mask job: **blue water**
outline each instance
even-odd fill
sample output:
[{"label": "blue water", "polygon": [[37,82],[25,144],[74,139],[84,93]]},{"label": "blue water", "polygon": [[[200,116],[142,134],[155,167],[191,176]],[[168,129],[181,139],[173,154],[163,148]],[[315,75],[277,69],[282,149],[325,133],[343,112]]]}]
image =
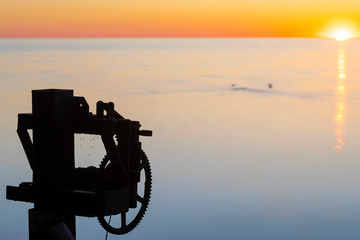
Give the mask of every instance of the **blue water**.
[{"label": "blue water", "polygon": [[[141,121],[143,128],[154,130],[154,137],[142,139],[144,150],[149,157],[153,172],[153,193],[148,211],[140,225],[132,232],[122,237],[109,235],[108,239],[249,239],[253,240],[284,239],[360,239],[360,177],[359,173],[360,113],[358,109],[360,102],[360,40],[350,40],[343,42],[321,39],[24,39],[0,39],[0,108],[2,112],[0,122],[0,181],[1,185],[0,212],[0,239],[27,239],[27,211],[33,204],[5,200],[5,186],[32,180],[31,171],[15,131],[18,113],[31,112],[31,89],[56,88],[74,89],[76,96],[85,96],[93,112],[98,100],[113,101],[118,112],[131,119]],[[105,152],[98,139],[83,135],[75,137],[76,166],[98,165]],[[105,232],[94,218],[77,218],[77,239],[105,239]]]}]

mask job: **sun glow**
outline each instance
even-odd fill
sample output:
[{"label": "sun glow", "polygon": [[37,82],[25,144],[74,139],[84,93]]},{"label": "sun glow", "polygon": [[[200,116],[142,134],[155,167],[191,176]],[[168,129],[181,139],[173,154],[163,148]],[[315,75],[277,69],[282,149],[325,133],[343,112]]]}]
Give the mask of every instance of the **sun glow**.
[{"label": "sun glow", "polygon": [[343,29],[338,29],[340,30],[335,30],[331,35],[331,37],[339,41],[343,41],[348,39],[354,37],[354,33],[353,35],[349,30]]},{"label": "sun glow", "polygon": [[352,38],[356,38],[360,36],[359,33],[359,29],[357,25],[353,22],[349,20],[339,20],[331,22],[330,22],[323,26],[319,33],[318,34],[319,37],[329,38],[334,39],[338,41],[344,41]]}]

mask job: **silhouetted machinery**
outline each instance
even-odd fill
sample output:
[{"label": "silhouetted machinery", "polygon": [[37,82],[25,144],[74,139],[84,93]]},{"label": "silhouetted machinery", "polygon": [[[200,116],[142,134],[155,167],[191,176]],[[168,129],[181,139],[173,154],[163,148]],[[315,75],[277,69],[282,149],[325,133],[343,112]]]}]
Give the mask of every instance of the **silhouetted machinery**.
[{"label": "silhouetted machinery", "polygon": [[[152,179],[150,166],[148,158],[142,150],[139,136],[151,136],[153,132],[146,130],[140,130],[140,123],[126,119],[114,110],[113,102],[105,103],[101,101],[97,102],[96,114],[89,113],[89,107],[84,97],[73,96],[73,90],[46,89],[46,90],[32,90],[32,114],[19,114],[17,131],[33,173],[33,182],[25,182],[17,186],[7,186],[7,199],[34,203],[34,208],[29,210],[29,239],[53,239],[54,234],[51,229],[61,223],[68,227],[75,239],[75,216],[97,217],[104,229],[113,234],[124,234],[134,229],[141,220],[148,206],[150,198]],[[99,167],[75,168],[74,149],[74,133],[100,135],[105,148],[106,154],[100,163]],[[120,226],[113,226],[104,216],[119,215],[120,221]],[[32,128],[32,139],[29,133]]]}]

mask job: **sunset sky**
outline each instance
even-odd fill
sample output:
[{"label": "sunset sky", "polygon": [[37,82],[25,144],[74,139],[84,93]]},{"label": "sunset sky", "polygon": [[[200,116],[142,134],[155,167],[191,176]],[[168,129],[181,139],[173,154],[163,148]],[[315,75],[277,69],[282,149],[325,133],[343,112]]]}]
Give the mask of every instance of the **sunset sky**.
[{"label": "sunset sky", "polygon": [[335,28],[345,28],[352,32],[352,37],[358,37],[360,21],[360,0],[355,0],[330,1],[326,0],[297,0],[293,1],[277,0],[155,0],[67,0],[0,0],[0,37],[328,37]]}]

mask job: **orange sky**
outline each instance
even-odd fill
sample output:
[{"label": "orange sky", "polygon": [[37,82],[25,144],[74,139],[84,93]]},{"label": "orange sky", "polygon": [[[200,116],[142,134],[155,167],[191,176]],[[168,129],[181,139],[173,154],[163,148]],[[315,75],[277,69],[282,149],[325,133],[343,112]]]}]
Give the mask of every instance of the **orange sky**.
[{"label": "orange sky", "polygon": [[0,0],[0,37],[315,37],[324,36],[319,33],[325,30],[327,25],[339,21],[352,24],[355,31],[360,23],[360,0],[329,1],[321,0],[272,0],[153,0],[32,0]]}]

